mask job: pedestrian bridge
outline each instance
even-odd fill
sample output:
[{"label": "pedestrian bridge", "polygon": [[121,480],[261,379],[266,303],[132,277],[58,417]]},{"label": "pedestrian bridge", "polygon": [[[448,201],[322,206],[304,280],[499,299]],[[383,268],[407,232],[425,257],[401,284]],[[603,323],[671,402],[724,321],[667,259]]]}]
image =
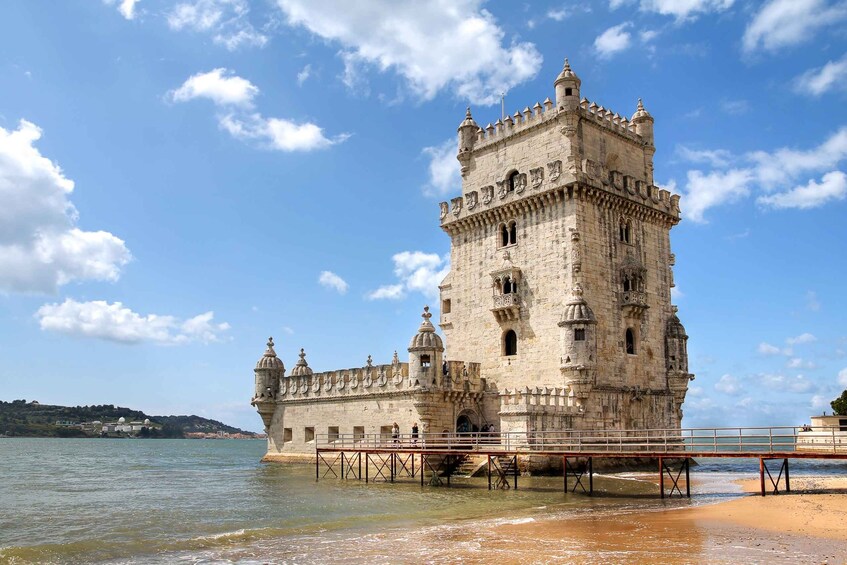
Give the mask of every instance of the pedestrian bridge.
[{"label": "pedestrian bridge", "polygon": [[[336,478],[393,482],[410,478],[420,480],[421,486],[447,483],[467,466],[468,461],[482,461],[486,469],[489,489],[518,488],[521,458],[529,456],[562,459],[563,490],[568,491],[570,478],[573,492],[593,493],[593,463],[595,458],[611,459],[626,458],[652,459],[657,461],[660,497],[668,494],[664,484],[668,478],[669,493],[690,496],[690,460],[697,458],[746,458],[758,460],[762,497],[770,490],[774,494],[790,491],[789,459],[847,460],[847,430],[839,427],[779,426],[775,427],[742,427],[618,430],[571,430],[532,432],[490,432],[422,434],[317,434],[315,440],[316,481],[332,475]],[[771,485],[766,490],[766,477]]]}]

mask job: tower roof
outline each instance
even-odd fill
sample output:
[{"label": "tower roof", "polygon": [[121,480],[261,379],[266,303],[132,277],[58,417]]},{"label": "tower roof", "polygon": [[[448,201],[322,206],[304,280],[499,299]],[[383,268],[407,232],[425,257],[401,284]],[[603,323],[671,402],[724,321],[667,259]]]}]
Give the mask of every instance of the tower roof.
[{"label": "tower roof", "polygon": [[636,112],[632,115],[631,121],[634,122],[646,119],[653,119],[650,113],[645,110],[643,103],[641,98],[638,98],[637,108]]},{"label": "tower roof", "polygon": [[677,315],[677,307],[673,305],[673,312],[666,324],[666,337],[671,338],[679,338],[686,339],[688,338],[685,329]]},{"label": "tower roof", "polygon": [[274,348],[273,338],[269,337],[266,350],[263,355],[258,361],[256,365],[256,370],[285,370],[284,364],[276,355]]},{"label": "tower roof", "polygon": [[566,304],[561,324],[580,323],[596,323],[596,319],[591,309],[581,294],[583,293],[581,286],[577,284],[572,290],[573,298]]},{"label": "tower roof", "polygon": [[299,354],[299,359],[291,371],[290,376],[303,376],[312,375],[313,371],[308,365],[305,359],[305,352],[302,347]]},{"label": "tower roof", "polygon": [[479,128],[479,127],[472,117],[470,107],[467,107],[465,119],[461,122],[458,129],[462,130],[461,129],[465,127],[471,127],[475,133]]},{"label": "tower roof", "polygon": [[420,326],[417,334],[411,339],[408,350],[410,351],[427,350],[431,350],[444,351],[442,338],[436,333],[433,325],[430,321],[432,315],[429,311],[429,307],[425,305],[424,310],[422,315],[423,321]]},{"label": "tower roof", "polygon": [[569,81],[577,83],[576,84],[578,88],[581,83],[581,81],[574,71],[573,72],[570,66],[567,58],[565,58],[563,69],[558,76],[555,82],[554,81],[554,85],[564,81]]}]

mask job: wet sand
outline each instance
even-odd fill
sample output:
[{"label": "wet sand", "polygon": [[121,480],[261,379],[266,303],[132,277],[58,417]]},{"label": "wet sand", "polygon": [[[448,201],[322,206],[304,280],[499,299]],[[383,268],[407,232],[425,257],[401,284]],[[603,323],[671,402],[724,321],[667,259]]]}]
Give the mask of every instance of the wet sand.
[{"label": "wet sand", "polygon": [[792,478],[792,493],[760,497],[758,480],[741,481],[741,485],[748,495],[715,504],[605,516],[586,516],[576,520],[543,519],[519,524],[502,524],[484,537],[479,548],[464,553],[460,561],[475,563],[510,560],[523,563],[751,563],[779,562],[804,563],[847,563],[847,478]]}]

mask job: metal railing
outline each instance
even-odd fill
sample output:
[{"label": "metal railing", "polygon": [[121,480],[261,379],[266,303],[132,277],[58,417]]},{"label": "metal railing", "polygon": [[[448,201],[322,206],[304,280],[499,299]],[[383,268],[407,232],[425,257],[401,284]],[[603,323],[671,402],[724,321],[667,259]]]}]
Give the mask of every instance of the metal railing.
[{"label": "metal railing", "polygon": [[373,434],[316,434],[315,449],[360,451],[369,450],[426,451],[454,450],[490,452],[535,451],[553,453],[627,453],[640,452],[681,454],[687,452],[726,454],[737,453],[780,453],[797,451],[814,452],[847,453],[847,430],[843,431],[839,427],[779,426],[775,427],[742,427],[618,430],[573,430],[530,432],[494,432],[394,434],[384,432]]}]

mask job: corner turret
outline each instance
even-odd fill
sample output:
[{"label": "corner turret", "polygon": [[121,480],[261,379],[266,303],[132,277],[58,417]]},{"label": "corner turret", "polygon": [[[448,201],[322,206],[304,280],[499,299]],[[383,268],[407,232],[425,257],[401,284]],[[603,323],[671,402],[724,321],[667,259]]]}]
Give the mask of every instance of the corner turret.
[{"label": "corner turret", "polygon": [[565,110],[574,110],[578,108],[580,103],[580,89],[581,81],[571,68],[566,57],[563,69],[554,82],[555,90],[556,106],[560,111]]},{"label": "corner turret", "polygon": [[255,378],[255,387],[254,394],[251,404],[256,407],[263,420],[266,429],[270,427],[271,419],[275,410],[275,402],[279,392],[280,380],[284,377],[285,369],[283,362],[278,358],[275,352],[273,338],[269,337],[267,345],[267,349],[258,361],[254,370]]},{"label": "corner turret", "polygon": [[411,340],[408,348],[409,356],[409,377],[411,385],[429,388],[435,385],[436,379],[436,372],[441,367],[444,348],[442,339],[435,331],[434,325],[429,321],[432,315],[429,311],[429,307],[425,306],[422,316],[423,320],[416,335]]},{"label": "corner turret", "polygon": [[667,370],[668,387],[673,395],[676,414],[680,423],[682,418],[682,408],[688,388],[689,381],[694,380],[694,376],[688,372],[687,335],[685,329],[677,315],[677,306],[672,306],[673,313],[667,321],[665,329],[665,354]]},{"label": "corner turret", "polygon": [[594,371],[596,364],[596,318],[582,295],[582,287],[578,284],[572,289],[573,297],[566,305],[562,319],[559,323],[561,340],[562,353],[560,369],[565,383],[578,406],[582,406],[594,384]]},{"label": "corner turret", "polygon": [[471,156],[480,129],[477,123],[473,119],[471,115],[470,107],[468,107],[466,113],[466,117],[460,124],[458,128],[458,151],[457,158],[461,165],[461,172],[463,175],[468,172],[470,164]]},{"label": "corner turret", "polygon": [[650,146],[654,146],[654,139],[653,130],[654,120],[650,113],[646,111],[641,98],[639,98],[636,111],[633,115],[630,121],[635,125],[636,133],[644,139]]}]

